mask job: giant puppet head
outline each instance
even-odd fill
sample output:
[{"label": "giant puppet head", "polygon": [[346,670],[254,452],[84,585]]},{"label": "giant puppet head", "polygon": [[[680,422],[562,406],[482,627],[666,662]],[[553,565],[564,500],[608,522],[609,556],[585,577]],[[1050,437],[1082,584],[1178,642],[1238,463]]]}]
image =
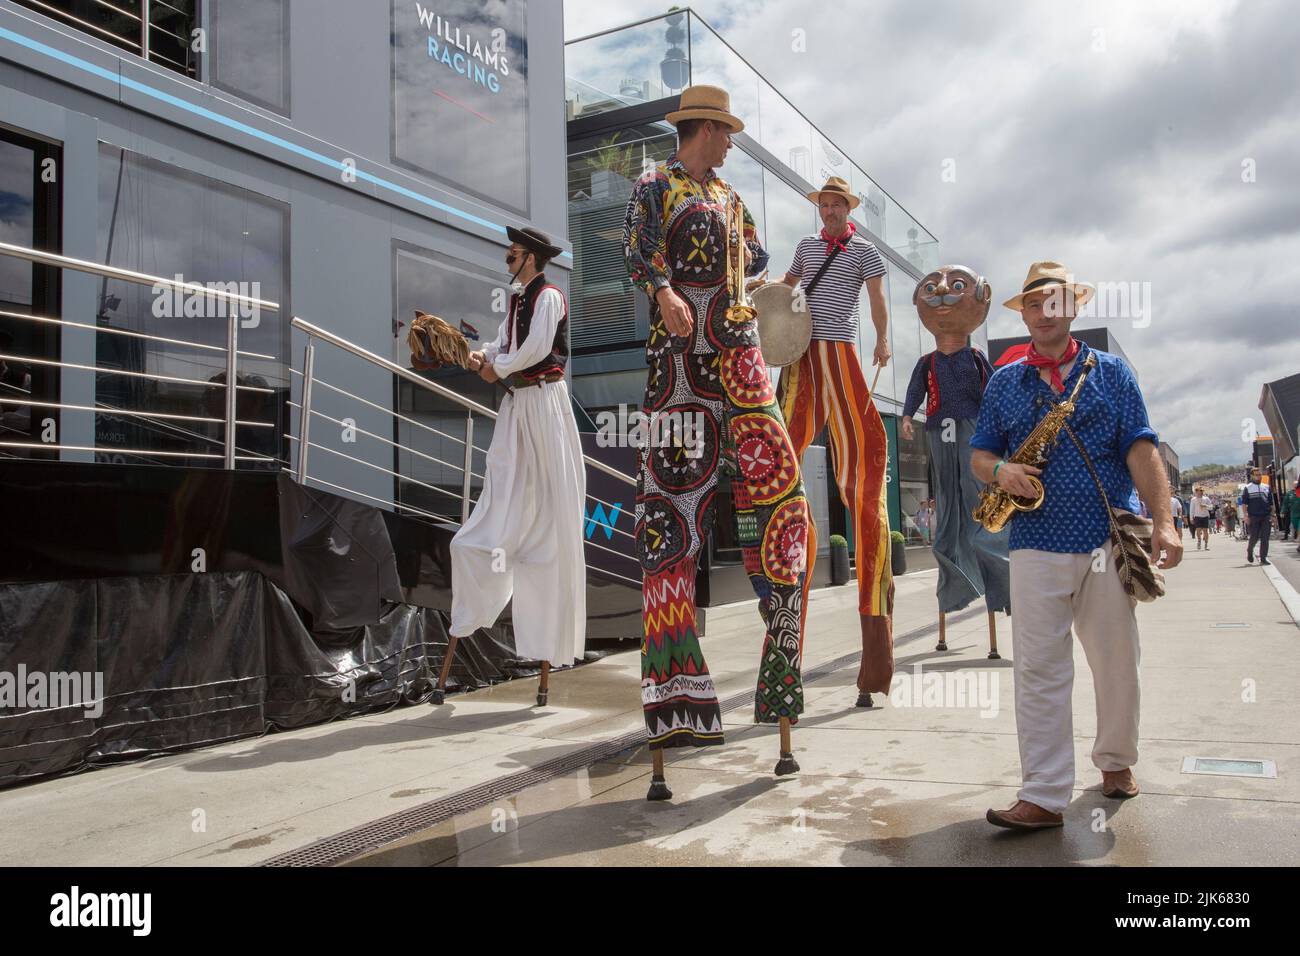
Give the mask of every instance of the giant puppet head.
[{"label": "giant puppet head", "polygon": [[914,290],[913,300],[923,325],[935,338],[940,350],[950,352],[964,347],[968,338],[985,320],[990,308],[992,294],[986,279],[967,267],[960,265],[944,265],[923,277]]}]

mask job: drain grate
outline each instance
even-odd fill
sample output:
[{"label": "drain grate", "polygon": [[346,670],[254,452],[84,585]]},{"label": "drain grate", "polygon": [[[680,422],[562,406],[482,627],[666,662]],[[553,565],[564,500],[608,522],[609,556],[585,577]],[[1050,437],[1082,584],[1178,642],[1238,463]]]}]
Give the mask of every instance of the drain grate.
[{"label": "drain grate", "polygon": [[[479,809],[501,799],[612,757],[644,744],[647,737],[643,728],[606,741],[597,743],[531,767],[387,816],[268,859],[257,865],[267,867],[316,867],[331,866],[428,829],[459,814]],[[816,666],[803,673],[804,684],[812,683],[858,661],[861,652],[853,652]],[[753,691],[743,691],[720,701],[720,709],[724,714],[753,704]],[[937,623],[912,629],[895,639],[895,647],[937,632]],[[983,609],[949,615],[950,624],[985,615]]]},{"label": "drain grate", "polygon": [[1210,758],[1189,756],[1183,759],[1182,773],[1193,774],[1229,776],[1275,779],[1277,775],[1276,763],[1271,760],[1227,758]]},{"label": "drain grate", "polygon": [[1217,622],[1210,625],[1212,628],[1219,629],[1241,629],[1248,628],[1252,625],[1242,622]]}]

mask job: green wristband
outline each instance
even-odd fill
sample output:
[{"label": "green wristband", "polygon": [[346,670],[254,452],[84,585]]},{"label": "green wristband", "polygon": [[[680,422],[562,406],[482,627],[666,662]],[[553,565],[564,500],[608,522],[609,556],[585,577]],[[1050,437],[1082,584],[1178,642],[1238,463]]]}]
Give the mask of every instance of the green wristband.
[{"label": "green wristband", "polygon": [[993,473],[993,480],[996,481],[998,469],[1003,465],[1007,463],[1005,460],[1000,460],[995,466]]}]

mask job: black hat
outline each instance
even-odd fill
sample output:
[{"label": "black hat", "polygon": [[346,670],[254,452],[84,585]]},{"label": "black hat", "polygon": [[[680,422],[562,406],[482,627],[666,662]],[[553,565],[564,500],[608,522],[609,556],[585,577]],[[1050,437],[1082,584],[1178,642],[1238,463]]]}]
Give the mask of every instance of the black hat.
[{"label": "black hat", "polygon": [[531,227],[520,229],[508,226],[505,231],[512,242],[517,243],[540,258],[551,259],[560,254],[564,250],[552,243],[550,237],[544,233]]}]

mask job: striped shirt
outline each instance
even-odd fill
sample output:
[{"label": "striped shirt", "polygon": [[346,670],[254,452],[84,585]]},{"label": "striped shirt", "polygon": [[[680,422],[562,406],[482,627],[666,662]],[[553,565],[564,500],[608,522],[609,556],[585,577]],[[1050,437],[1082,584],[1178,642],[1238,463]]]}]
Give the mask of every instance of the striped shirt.
[{"label": "striped shirt", "polygon": [[[886,275],[886,267],[875,245],[855,232],[844,249],[836,257],[807,300],[812,316],[812,338],[857,343],[859,322],[859,296],[864,282],[871,278]],[[809,236],[799,240],[789,272],[801,279],[801,286],[806,286],[817,274],[827,257],[827,243],[818,236]]]}]

